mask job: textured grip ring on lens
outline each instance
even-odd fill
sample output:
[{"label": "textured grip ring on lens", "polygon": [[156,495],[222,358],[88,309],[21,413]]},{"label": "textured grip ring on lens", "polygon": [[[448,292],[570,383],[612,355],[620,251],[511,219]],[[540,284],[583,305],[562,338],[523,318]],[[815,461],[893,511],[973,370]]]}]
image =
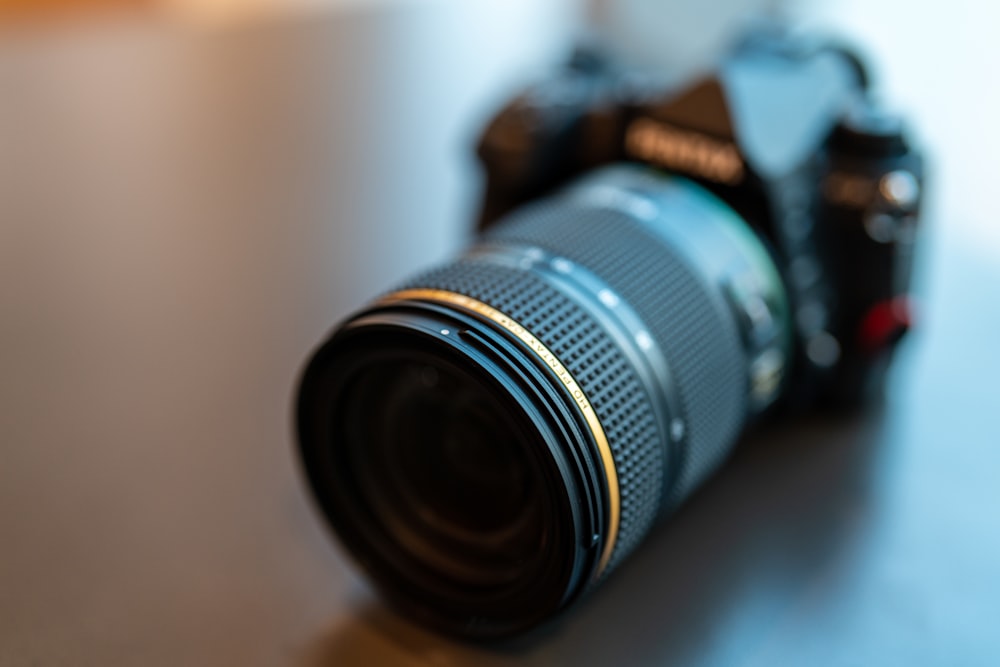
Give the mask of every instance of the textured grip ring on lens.
[{"label": "textured grip ring on lens", "polygon": [[606,540],[600,558],[595,578],[599,577],[609,563],[616,543],[620,519],[620,495],[617,471],[612,451],[603,427],[587,396],[574,377],[553,352],[521,324],[506,314],[481,301],[459,293],[438,289],[419,288],[406,289],[389,294],[382,299],[382,303],[409,300],[428,301],[459,308],[481,317],[499,326],[512,335],[553,373],[569,393],[578,407],[596,443],[605,474],[609,499],[609,520]]}]

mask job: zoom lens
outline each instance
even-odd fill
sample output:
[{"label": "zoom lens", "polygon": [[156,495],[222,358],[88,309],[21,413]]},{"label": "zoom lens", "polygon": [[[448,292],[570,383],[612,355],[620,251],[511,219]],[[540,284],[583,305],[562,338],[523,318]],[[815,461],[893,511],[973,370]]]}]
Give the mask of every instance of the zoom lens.
[{"label": "zoom lens", "polygon": [[458,260],[416,278],[347,321],[312,357],[300,385],[298,420],[301,455],[314,495],[339,536],[385,596],[406,613],[437,629],[471,638],[503,637],[527,630],[563,610],[613,570],[640,543],[657,519],[667,514],[724,459],[747,419],[767,408],[780,395],[789,345],[787,301],[778,272],[758,237],[736,214],[697,185],[629,165],[600,170],[551,198],[525,207],[497,224]]}]

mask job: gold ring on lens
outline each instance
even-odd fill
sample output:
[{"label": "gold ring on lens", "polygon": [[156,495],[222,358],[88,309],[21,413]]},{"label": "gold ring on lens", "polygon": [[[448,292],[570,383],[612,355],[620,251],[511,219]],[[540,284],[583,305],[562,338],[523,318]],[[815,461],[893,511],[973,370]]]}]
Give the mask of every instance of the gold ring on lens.
[{"label": "gold ring on lens", "polygon": [[617,472],[612,452],[602,425],[586,395],[571,373],[547,347],[523,326],[509,316],[487,304],[462,294],[445,290],[421,288],[397,291],[380,299],[381,303],[412,300],[440,303],[459,308],[480,316],[498,325],[511,334],[544,363],[556,376],[574,399],[596,443],[602,461],[608,490],[610,513],[607,536],[601,555],[595,579],[603,572],[609,561],[617,539],[620,520],[620,496]]}]

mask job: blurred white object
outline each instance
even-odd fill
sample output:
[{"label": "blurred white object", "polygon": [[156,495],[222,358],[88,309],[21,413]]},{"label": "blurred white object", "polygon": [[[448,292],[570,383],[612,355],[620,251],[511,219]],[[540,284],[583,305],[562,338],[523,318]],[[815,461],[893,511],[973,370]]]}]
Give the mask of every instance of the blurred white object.
[{"label": "blurred white object", "polygon": [[721,53],[754,21],[762,17],[792,17],[814,4],[816,0],[795,1],[789,0],[674,0],[589,0],[589,20],[597,40],[634,66],[650,70],[665,79],[676,80],[691,77],[709,69]]}]

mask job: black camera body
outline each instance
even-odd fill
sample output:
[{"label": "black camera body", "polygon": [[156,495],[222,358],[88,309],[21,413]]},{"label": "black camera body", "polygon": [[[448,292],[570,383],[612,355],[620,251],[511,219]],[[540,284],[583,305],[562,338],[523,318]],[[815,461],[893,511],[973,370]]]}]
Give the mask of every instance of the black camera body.
[{"label": "black camera body", "polygon": [[479,235],[460,257],[416,276],[345,320],[312,355],[300,382],[296,421],[303,467],[319,506],[344,544],[388,601],[423,624],[466,638],[488,640],[525,633],[564,612],[601,582],[724,461],[747,424],[785,408],[863,402],[880,382],[885,363],[909,324],[910,261],[922,188],[922,161],[903,134],[901,120],[877,111],[860,61],[844,48],[761,32],[723,61],[712,77],[674,92],[581,54],[557,77],[519,96],[491,122],[478,147],[488,180]]},{"label": "black camera body", "polygon": [[[797,408],[813,406],[852,407],[872,399],[880,389],[891,352],[912,324],[912,304],[909,298],[913,249],[923,187],[923,159],[906,135],[902,119],[881,110],[868,87],[869,77],[860,57],[838,44],[767,31],[744,40],[709,77],[668,93],[651,81],[617,69],[593,53],[579,52],[556,78],[537,84],[517,97],[492,120],[481,138],[478,153],[488,179],[479,229],[485,230],[502,215],[602,165],[633,161],[693,180],[731,206],[766,241],[788,291],[796,343],[782,406]],[[733,299],[747,328],[754,328],[756,304]]]}]

